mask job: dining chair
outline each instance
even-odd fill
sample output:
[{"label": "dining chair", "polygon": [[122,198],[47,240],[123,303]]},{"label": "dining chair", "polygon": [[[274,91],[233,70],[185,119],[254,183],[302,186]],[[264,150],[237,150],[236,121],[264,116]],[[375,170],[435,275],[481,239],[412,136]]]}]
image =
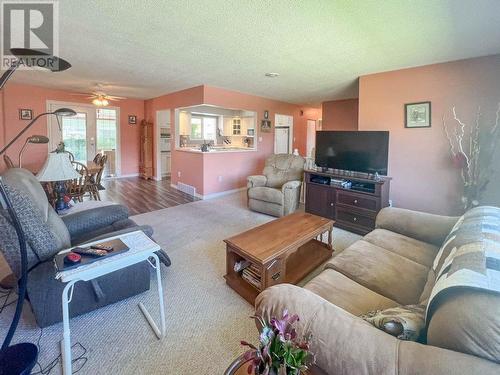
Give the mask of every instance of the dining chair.
[{"label": "dining chair", "polygon": [[[97,173],[95,181],[98,191],[101,190],[105,190],[104,186],[101,183],[102,176],[108,159],[108,157],[105,153],[100,159],[100,162],[98,163],[100,166],[101,167],[98,173]],[[96,193],[99,195],[99,192]],[[100,196],[99,199],[100,201]]]},{"label": "dining chair", "polygon": [[99,164],[100,164],[100,160],[102,159],[103,155],[101,153],[97,153],[94,158],[93,161],[94,163]]},{"label": "dining chair", "polygon": [[78,200],[79,202],[83,202],[83,196],[88,192],[92,195],[90,184],[91,180],[91,175],[90,175],[86,166],[79,162],[73,161],[71,162],[75,170],[81,175],[78,178],[71,180],[67,183],[67,193],[71,196],[73,200]]}]

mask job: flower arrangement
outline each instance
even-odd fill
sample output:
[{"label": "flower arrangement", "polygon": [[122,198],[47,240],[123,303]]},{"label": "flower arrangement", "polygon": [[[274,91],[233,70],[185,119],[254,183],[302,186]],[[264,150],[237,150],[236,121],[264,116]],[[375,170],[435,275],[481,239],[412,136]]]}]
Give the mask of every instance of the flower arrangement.
[{"label": "flower arrangement", "polygon": [[258,321],[262,328],[259,338],[259,348],[245,341],[241,341],[241,344],[250,348],[245,354],[245,359],[251,361],[248,368],[248,374],[267,375],[298,375],[307,370],[310,365],[314,363],[314,356],[309,350],[309,343],[312,335],[304,336],[300,341],[297,337],[297,333],[292,325],[299,320],[298,314],[290,315],[286,309],[281,319],[272,318],[269,324],[264,321],[261,317],[255,316],[251,317]]},{"label": "flower arrangement", "polygon": [[456,168],[460,170],[462,179],[463,187],[462,201],[464,210],[467,210],[481,204],[482,195],[490,181],[490,177],[494,173],[492,160],[495,150],[500,142],[500,102],[496,111],[495,122],[489,126],[481,126],[481,114],[480,107],[477,112],[474,123],[468,125],[459,118],[455,107],[452,108],[452,113],[455,124],[454,130],[448,125],[443,115],[443,125],[446,137],[449,143],[453,163]]}]

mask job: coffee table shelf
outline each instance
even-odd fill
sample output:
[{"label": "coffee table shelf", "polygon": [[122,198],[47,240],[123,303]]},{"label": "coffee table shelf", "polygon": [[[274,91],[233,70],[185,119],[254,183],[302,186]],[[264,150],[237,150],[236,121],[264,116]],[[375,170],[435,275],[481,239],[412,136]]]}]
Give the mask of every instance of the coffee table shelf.
[{"label": "coffee table shelf", "polygon": [[[270,286],[282,283],[298,283],[312,271],[332,256],[332,232],[334,221],[307,213],[299,212],[275,220],[225,240],[226,246],[226,283],[250,303],[253,304],[260,291]],[[238,262],[247,260],[260,272],[260,289],[243,279],[240,271],[234,271],[234,265]],[[323,233],[327,233],[327,243],[322,241]]]}]

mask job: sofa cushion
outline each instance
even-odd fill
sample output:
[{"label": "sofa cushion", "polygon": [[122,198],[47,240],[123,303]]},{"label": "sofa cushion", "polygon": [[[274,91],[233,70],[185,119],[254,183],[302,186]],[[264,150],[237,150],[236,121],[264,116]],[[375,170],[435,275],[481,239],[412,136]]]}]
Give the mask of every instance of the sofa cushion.
[{"label": "sofa cushion", "polygon": [[248,189],[248,196],[249,198],[267,202],[278,204],[282,205],[283,195],[282,190],[268,187],[256,187]]},{"label": "sofa cushion", "polygon": [[332,258],[326,266],[328,268],[332,268],[343,274],[369,289],[401,304],[407,305],[417,303],[427,280],[428,268],[393,252],[363,240],[359,240],[338,255]]},{"label": "sofa cushion", "polygon": [[372,310],[380,310],[399,305],[398,303],[383,296],[359,284],[340,273],[332,269],[326,269],[306,284],[304,288],[309,290],[354,315],[360,315]]},{"label": "sofa cushion", "polygon": [[439,249],[435,246],[400,234],[383,229],[376,229],[364,236],[364,240],[378,246],[402,256],[427,267],[431,267]]}]

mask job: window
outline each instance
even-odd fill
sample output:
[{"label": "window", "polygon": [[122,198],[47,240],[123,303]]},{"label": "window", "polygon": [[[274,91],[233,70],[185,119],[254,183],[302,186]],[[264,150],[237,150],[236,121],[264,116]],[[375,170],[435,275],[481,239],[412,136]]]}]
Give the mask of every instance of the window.
[{"label": "window", "polygon": [[191,127],[190,138],[196,140],[216,140],[217,132],[217,118],[210,116],[192,116],[191,121]]},{"label": "window", "polygon": [[117,124],[116,117],[116,110],[112,109],[106,109],[102,108],[96,110],[96,120],[97,142],[97,150],[102,151],[108,151],[116,149],[116,128]]},{"label": "window", "polygon": [[61,117],[62,123],[62,139],[65,145],[65,149],[73,154],[77,162],[85,162],[87,159],[87,147],[86,143],[87,131],[87,118],[86,113],[77,113],[77,116],[67,117]]},{"label": "window", "polygon": [[190,138],[193,139],[201,139],[202,131],[202,118],[194,117],[192,117],[191,122],[191,133]]}]

